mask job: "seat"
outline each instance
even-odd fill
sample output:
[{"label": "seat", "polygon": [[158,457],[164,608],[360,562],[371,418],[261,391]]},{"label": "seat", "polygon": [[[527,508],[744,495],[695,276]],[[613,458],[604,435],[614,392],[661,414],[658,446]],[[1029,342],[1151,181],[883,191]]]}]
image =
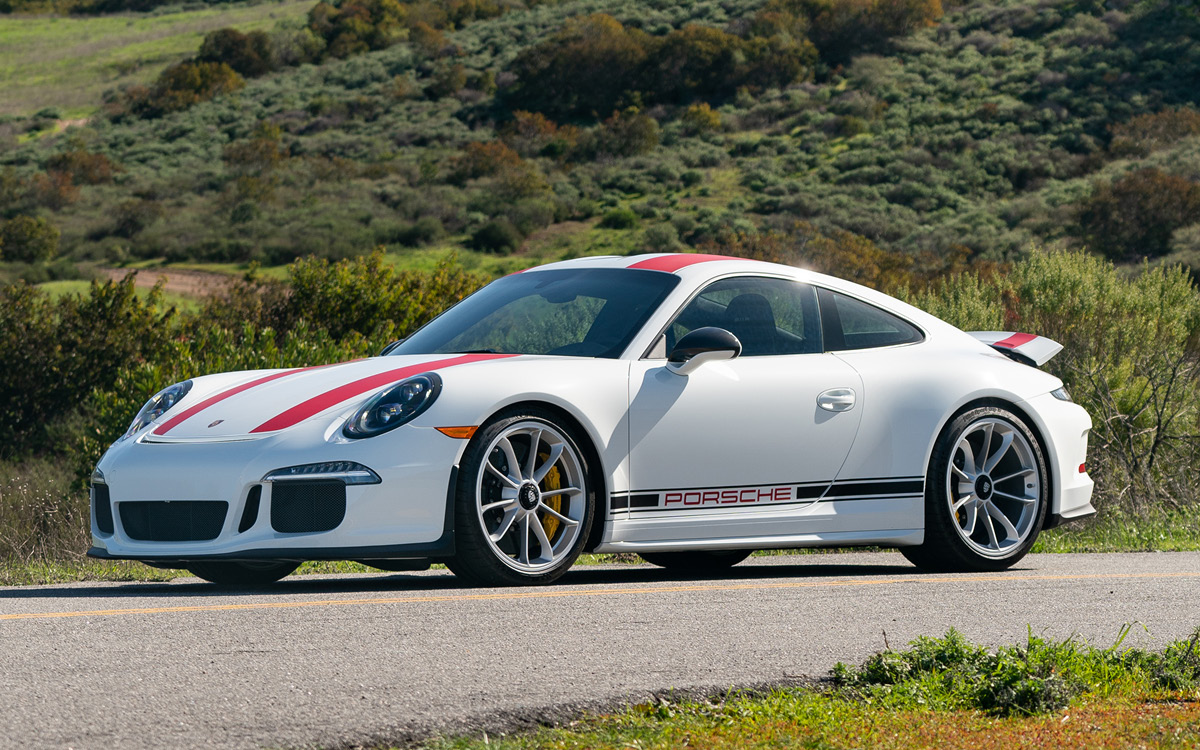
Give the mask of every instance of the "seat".
[{"label": "seat", "polygon": [[755,293],[744,293],[731,300],[725,312],[725,328],[735,335],[741,343],[743,356],[754,356],[770,355],[778,353],[777,329],[773,312],[770,304],[763,295]]}]

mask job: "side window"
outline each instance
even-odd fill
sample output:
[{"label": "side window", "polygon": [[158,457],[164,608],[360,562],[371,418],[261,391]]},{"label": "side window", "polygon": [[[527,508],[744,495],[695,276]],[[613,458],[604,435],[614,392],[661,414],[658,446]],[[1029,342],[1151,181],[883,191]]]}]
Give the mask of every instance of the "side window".
[{"label": "side window", "polygon": [[854,350],[898,345],[919,342],[924,338],[920,330],[902,319],[881,309],[839,293],[821,289],[819,293],[826,351]]},{"label": "side window", "polygon": [[822,352],[818,308],[815,291],[811,286],[788,280],[758,277],[736,277],[717,281],[709,285],[682,310],[666,331],[664,346],[656,347],[655,355],[666,356],[680,338],[695,329],[707,326],[721,327],[732,332],[743,345],[742,356],[761,356]]}]

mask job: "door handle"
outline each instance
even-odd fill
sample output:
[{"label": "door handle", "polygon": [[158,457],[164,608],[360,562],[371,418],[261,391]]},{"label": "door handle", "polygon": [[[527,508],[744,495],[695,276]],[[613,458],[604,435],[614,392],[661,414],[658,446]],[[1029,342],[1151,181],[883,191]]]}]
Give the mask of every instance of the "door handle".
[{"label": "door handle", "polygon": [[822,392],[817,398],[817,403],[819,407],[825,410],[833,412],[843,412],[848,411],[854,407],[856,400],[855,392],[851,389],[847,388],[836,388]]}]

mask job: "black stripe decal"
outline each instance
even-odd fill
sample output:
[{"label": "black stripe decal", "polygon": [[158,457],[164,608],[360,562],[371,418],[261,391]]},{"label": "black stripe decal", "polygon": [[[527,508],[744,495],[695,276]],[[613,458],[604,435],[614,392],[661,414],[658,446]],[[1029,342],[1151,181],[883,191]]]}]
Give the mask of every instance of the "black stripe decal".
[{"label": "black stripe decal", "polygon": [[922,493],[924,484],[922,480],[902,480],[896,481],[861,483],[850,484],[836,483],[830,489],[827,497],[836,498],[855,496],[868,496],[918,494]]}]

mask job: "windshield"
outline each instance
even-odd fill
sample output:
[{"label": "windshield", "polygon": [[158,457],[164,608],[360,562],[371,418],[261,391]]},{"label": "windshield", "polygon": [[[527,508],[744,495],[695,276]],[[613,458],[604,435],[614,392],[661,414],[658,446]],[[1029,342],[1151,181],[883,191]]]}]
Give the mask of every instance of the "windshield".
[{"label": "windshield", "polygon": [[493,282],[450,309],[409,337],[388,355],[495,352],[499,353],[618,358],[649,316],[680,280],[675,275],[652,271],[621,269],[565,269],[513,274]]}]

